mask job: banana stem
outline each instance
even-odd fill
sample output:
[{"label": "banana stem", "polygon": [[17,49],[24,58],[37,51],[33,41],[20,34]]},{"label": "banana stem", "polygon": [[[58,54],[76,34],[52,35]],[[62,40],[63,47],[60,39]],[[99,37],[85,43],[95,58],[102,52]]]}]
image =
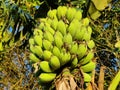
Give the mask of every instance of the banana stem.
[{"label": "banana stem", "polygon": [[100,71],[98,83],[98,86],[99,90],[104,90],[104,74],[105,66],[101,66]]}]

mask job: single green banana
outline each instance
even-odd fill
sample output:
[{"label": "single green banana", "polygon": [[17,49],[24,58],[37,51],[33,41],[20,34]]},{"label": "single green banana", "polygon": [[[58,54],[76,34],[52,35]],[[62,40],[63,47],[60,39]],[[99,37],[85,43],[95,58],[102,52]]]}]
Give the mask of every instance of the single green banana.
[{"label": "single green banana", "polygon": [[89,63],[94,57],[94,52],[93,51],[89,51],[86,57],[85,57],[78,62],[83,65]]},{"label": "single green banana", "polygon": [[46,23],[45,24],[44,31],[49,31],[53,36],[55,32],[53,28],[51,28],[50,24]]},{"label": "single green banana", "polygon": [[50,32],[46,30],[44,33],[44,39],[49,40],[51,42],[55,41],[54,40],[54,37],[53,36]]},{"label": "single green banana", "polygon": [[51,24],[51,27],[56,31],[58,23],[58,20],[54,19]]},{"label": "single green banana", "polygon": [[45,23],[46,22],[46,18],[41,18],[40,21],[41,22]]},{"label": "single green banana", "polygon": [[76,57],[72,60],[71,65],[72,67],[76,67],[78,63],[78,58]]},{"label": "single green banana", "polygon": [[38,57],[37,58],[35,54],[31,53],[30,52],[29,58],[31,63],[36,63],[40,61],[40,59]]},{"label": "single green banana", "polygon": [[56,46],[60,49],[63,45],[63,42],[60,36],[55,35],[54,40],[55,38],[54,42]]},{"label": "single green banana", "polygon": [[83,38],[83,40],[88,41],[91,39],[92,29],[89,25],[87,28],[87,30],[84,35]]},{"label": "single green banana", "polygon": [[35,43],[41,47],[42,47],[42,39],[40,35],[36,35],[32,38],[34,38]]},{"label": "single green banana", "polygon": [[49,26],[48,30],[53,36],[55,33],[54,29],[50,27]]},{"label": "single green banana", "polygon": [[80,21],[82,18],[82,12],[79,10],[75,13],[74,18],[75,19],[76,19]]},{"label": "single green banana", "polygon": [[69,7],[66,13],[66,16],[70,23],[72,21],[75,16],[76,12],[76,9],[74,8]]},{"label": "single green banana", "polygon": [[33,35],[37,35],[41,36],[42,39],[43,37],[43,33],[42,29],[35,28],[33,34]]},{"label": "single green banana", "polygon": [[56,31],[57,30],[59,31],[63,34],[61,35],[66,35],[66,27],[65,23],[61,20],[60,20],[57,25]]},{"label": "single green banana", "polygon": [[76,19],[74,19],[70,24],[68,28],[67,27],[67,32],[69,32],[73,38],[73,40],[75,36],[77,31],[80,27],[80,24],[78,20]]},{"label": "single green banana", "polygon": [[36,44],[35,43],[34,39],[32,38],[29,39],[29,44],[32,45]]},{"label": "single green banana", "polygon": [[82,40],[84,35],[86,31],[86,27],[81,27],[76,30],[75,39],[78,40]]},{"label": "single green banana", "polygon": [[89,25],[87,28],[88,33],[91,34],[92,34],[92,29]]},{"label": "single green banana", "polygon": [[52,43],[49,41],[44,39],[43,42],[43,48],[47,50],[50,50],[52,47]]},{"label": "single green banana", "polygon": [[63,38],[63,42],[69,45],[70,44],[73,42],[72,37],[70,33],[67,33]]},{"label": "single green banana", "polygon": [[48,18],[46,18],[46,24],[47,22],[50,26],[52,22],[52,19]]},{"label": "single green banana", "polygon": [[91,39],[91,35],[87,32],[86,31],[83,37],[83,40],[88,41]]},{"label": "single green banana", "polygon": [[55,70],[56,70],[60,68],[60,62],[58,57],[56,56],[52,56],[49,61],[49,63],[52,69]]},{"label": "single green banana", "polygon": [[39,67],[40,65],[40,69],[44,72],[52,72],[51,67],[50,69],[49,62],[47,61],[41,61]]},{"label": "single green banana", "polygon": [[95,44],[93,40],[91,40],[87,42],[87,45],[89,49],[93,49],[95,46]]},{"label": "single green banana", "polygon": [[42,48],[40,46],[36,45],[30,45],[30,51],[36,55],[41,58],[41,57],[43,53]]},{"label": "single green banana", "polygon": [[52,53],[50,51],[46,50],[43,51],[43,56],[44,60],[45,60],[49,61],[52,55]]},{"label": "single green banana", "polygon": [[82,23],[84,26],[88,26],[89,24],[89,19],[88,18],[84,18],[83,20],[82,18]]},{"label": "single green banana", "polygon": [[78,48],[77,53],[79,61],[83,56],[85,56],[85,55],[87,51],[87,45],[86,47],[85,43],[83,43],[79,45]]},{"label": "single green banana", "polygon": [[58,57],[60,56],[60,51],[58,47],[54,46],[52,50],[53,55],[54,55]]},{"label": "single green banana", "polygon": [[69,52],[64,52],[66,53],[61,53],[59,57],[60,63],[61,67],[62,66],[69,62],[71,58],[71,56]]},{"label": "single green banana", "polygon": [[56,75],[56,73],[41,73],[39,77],[40,83],[49,83],[55,79]]},{"label": "single green banana", "polygon": [[78,44],[77,43],[73,43],[71,46],[70,53],[73,54],[77,54],[78,46]]},{"label": "single green banana", "polygon": [[90,82],[92,78],[91,77],[88,73],[84,73],[83,71],[84,82]]},{"label": "single green banana", "polygon": [[52,19],[57,19],[56,12],[57,14],[57,10],[55,9],[51,10],[49,10],[47,14],[48,17]]},{"label": "single green banana", "polygon": [[[38,31],[39,29],[40,31],[44,29],[45,25],[44,21],[43,23],[42,21],[38,27]],[[35,29],[36,29],[36,28],[35,27]]]},{"label": "single green banana", "polygon": [[58,19],[63,19],[61,18],[65,17],[67,9],[67,7],[65,6],[59,6],[57,9],[57,15]]},{"label": "single green banana", "polygon": [[75,23],[70,23],[70,24],[67,29],[67,33],[68,31],[72,36],[73,38],[76,32],[76,30]]},{"label": "single green banana", "polygon": [[63,38],[63,36],[61,32],[60,31],[56,31],[54,36],[56,36],[54,37],[59,36],[62,40]]},{"label": "single green banana", "polygon": [[90,61],[90,62],[82,66],[81,65],[81,69],[84,71],[82,72],[90,72],[94,70],[96,66],[96,63],[92,61]]}]

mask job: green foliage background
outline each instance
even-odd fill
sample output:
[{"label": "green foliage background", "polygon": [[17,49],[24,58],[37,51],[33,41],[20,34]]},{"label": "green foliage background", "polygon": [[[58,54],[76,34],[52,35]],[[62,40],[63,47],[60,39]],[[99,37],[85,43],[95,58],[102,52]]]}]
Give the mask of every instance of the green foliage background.
[{"label": "green foliage background", "polygon": [[[56,8],[60,5],[64,5],[76,7],[83,10],[83,17],[89,17],[91,21],[90,25],[92,26],[93,31],[92,38],[95,42],[96,44],[96,48],[95,59],[97,62],[97,64],[95,76],[96,85],[97,84],[100,68],[100,66],[106,66],[105,75],[104,86],[105,90],[107,89],[110,84],[112,79],[113,79],[117,72],[120,68],[120,46],[116,47],[115,46],[116,43],[120,41],[120,1],[118,0],[108,0],[107,6],[102,11],[99,7],[100,10],[96,9],[95,5],[93,4],[94,0],[4,0],[0,1],[0,42],[2,39],[6,39],[7,38],[2,36],[5,31],[10,31],[10,27],[12,30],[9,35],[10,35],[10,39],[8,42],[4,42],[4,51],[0,51],[0,89],[19,90],[41,90],[41,86],[38,83],[38,78],[34,77],[31,66],[29,62],[29,58],[28,57],[29,53],[29,49],[28,40],[37,24],[39,24],[39,18],[41,18],[46,17],[48,10]],[[15,39],[14,44],[10,46],[9,43],[12,39],[13,36]],[[90,11],[90,7],[93,7],[95,13],[96,12],[100,12],[96,14],[95,14],[91,12]],[[102,8],[105,2],[103,2],[100,7]],[[20,30],[21,28],[19,27],[24,27]],[[23,33],[21,37],[21,32]],[[92,15],[94,15],[94,19]],[[119,87],[120,85],[118,85],[118,89]]]}]

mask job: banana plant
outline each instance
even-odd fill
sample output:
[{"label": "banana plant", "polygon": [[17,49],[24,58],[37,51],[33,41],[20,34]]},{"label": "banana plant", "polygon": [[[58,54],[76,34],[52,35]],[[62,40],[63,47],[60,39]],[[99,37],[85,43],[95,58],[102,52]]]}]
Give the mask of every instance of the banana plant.
[{"label": "banana plant", "polygon": [[0,26],[0,51],[6,51],[6,49],[10,49],[9,48],[16,45],[19,46],[23,45],[27,39],[32,33],[32,29],[34,26],[35,22],[33,18],[30,14],[25,11],[23,11],[23,9],[19,7],[19,5],[9,1],[10,0],[6,1],[8,0],[4,1],[6,2],[2,1],[0,2],[1,6],[0,7],[0,13],[3,13],[0,16],[1,17],[0,20],[1,21],[0,24],[1,28]]}]

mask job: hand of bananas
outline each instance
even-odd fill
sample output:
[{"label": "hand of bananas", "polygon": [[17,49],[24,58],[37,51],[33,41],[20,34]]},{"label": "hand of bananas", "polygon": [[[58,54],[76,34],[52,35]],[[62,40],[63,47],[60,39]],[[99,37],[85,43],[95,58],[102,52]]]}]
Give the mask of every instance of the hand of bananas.
[{"label": "hand of bananas", "polygon": [[56,73],[56,69],[57,70],[69,63],[71,68],[76,68],[77,66],[81,66],[81,68],[83,71],[84,78],[86,82],[90,82],[91,78],[91,77],[88,73],[92,72],[95,68],[96,65],[95,64],[92,60],[94,58],[94,54],[93,49],[95,45],[94,41],[92,40],[91,39],[92,30],[90,26],[89,25],[89,19],[87,18],[83,18],[82,20],[82,12],[74,8],[70,7],[62,6],[60,6],[56,9],[51,10],[47,13],[47,17],[45,18],[40,19],[40,25],[36,28],[34,29],[34,33],[32,37],[29,40],[31,54],[30,55],[30,60],[33,64],[39,62],[40,72],[41,70],[39,78],[42,83],[47,83],[53,81],[58,73]]}]

